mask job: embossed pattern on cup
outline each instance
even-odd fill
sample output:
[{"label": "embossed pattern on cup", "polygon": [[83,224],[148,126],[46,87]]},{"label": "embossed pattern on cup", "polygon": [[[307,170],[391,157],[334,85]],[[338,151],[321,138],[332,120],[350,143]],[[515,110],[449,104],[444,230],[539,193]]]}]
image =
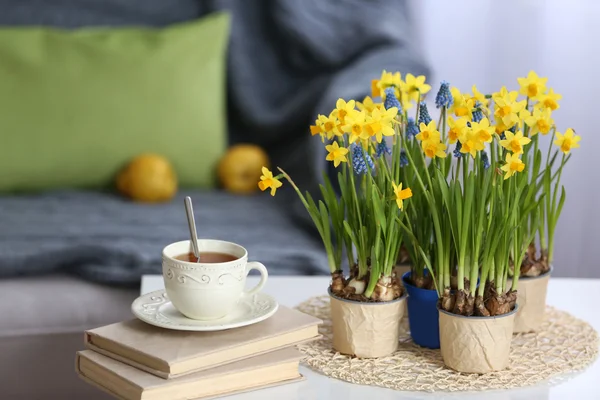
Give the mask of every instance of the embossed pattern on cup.
[{"label": "embossed pattern on cup", "polygon": [[[183,314],[189,318],[203,320],[217,319],[226,316],[235,306],[242,296],[259,292],[266,282],[268,274],[266,268],[260,263],[247,261],[248,255],[246,249],[234,243],[216,240],[198,240],[200,252],[216,252],[230,254],[238,258],[230,262],[220,263],[196,263],[177,260],[176,256],[190,252],[190,240],[172,243],[163,250],[163,277],[168,297],[176,308]],[[260,271],[262,276],[260,283],[255,288],[248,292],[244,291],[247,275],[252,268]]]}]

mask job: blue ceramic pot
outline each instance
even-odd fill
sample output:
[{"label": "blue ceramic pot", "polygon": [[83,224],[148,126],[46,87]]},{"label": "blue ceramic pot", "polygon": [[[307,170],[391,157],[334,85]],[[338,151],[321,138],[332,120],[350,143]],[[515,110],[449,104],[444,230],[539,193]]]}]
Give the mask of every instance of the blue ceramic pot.
[{"label": "blue ceramic pot", "polygon": [[411,272],[407,272],[402,277],[404,286],[408,294],[407,305],[410,331],[413,341],[420,346],[435,349],[440,348],[439,329],[439,316],[437,306],[438,298],[437,291],[419,288],[411,284],[409,279]]}]

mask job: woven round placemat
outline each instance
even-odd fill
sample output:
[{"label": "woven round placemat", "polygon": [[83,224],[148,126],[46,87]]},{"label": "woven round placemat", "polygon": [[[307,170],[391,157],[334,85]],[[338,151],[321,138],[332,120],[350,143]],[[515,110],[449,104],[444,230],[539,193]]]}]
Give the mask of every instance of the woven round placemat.
[{"label": "woven round placemat", "polygon": [[403,318],[399,349],[392,355],[376,359],[360,359],[340,354],[332,349],[332,335],[328,296],[313,297],[296,308],[301,311],[319,318],[325,322],[319,327],[322,339],[298,346],[304,356],[303,363],[327,376],[358,384],[379,386],[404,391],[468,391],[512,388],[533,385],[542,381],[555,383],[565,378],[569,373],[582,370],[591,364],[596,357],[599,343],[598,334],[589,324],[553,307],[547,307],[545,319],[540,332],[514,335],[511,348],[509,369],[502,371],[485,374],[459,373],[444,366],[440,351],[423,348],[413,343],[410,337],[407,318]]}]

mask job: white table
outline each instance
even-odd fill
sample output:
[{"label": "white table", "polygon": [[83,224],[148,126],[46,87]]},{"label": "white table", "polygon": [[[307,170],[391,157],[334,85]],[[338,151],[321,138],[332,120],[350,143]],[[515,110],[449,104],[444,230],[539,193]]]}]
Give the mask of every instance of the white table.
[{"label": "white table", "polygon": [[[600,363],[597,359],[594,364],[582,373],[575,375],[567,381],[555,386],[539,385],[526,388],[499,391],[446,393],[401,392],[377,387],[356,385],[327,377],[301,365],[301,373],[308,379],[303,382],[227,397],[232,400],[260,400],[273,399],[296,400],[318,400],[325,399],[356,400],[446,399],[525,400],[560,400],[575,399],[579,400],[600,399]],[[594,307],[598,304],[595,300],[600,292],[600,280],[551,278],[548,291],[548,303],[590,323],[596,330],[600,332],[600,315]],[[287,277],[270,276],[264,291],[273,296],[283,305],[292,307],[313,296],[325,294],[329,279],[325,277]],[[141,288],[142,294],[164,288],[162,276],[158,275],[143,276]],[[250,276],[247,285],[252,286],[257,283],[257,277]]]}]

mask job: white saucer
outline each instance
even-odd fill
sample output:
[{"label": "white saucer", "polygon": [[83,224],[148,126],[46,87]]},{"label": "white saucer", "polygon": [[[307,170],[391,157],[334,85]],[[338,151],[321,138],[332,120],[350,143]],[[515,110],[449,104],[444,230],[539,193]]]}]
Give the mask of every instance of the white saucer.
[{"label": "white saucer", "polygon": [[257,323],[266,319],[273,315],[278,310],[278,304],[274,298],[264,293],[260,293],[242,298],[231,313],[221,319],[205,321],[190,319],[179,312],[169,300],[166,291],[162,289],[139,297],[132,303],[131,309],[135,316],[146,323],[167,329],[191,331],[217,331],[241,327]]}]

